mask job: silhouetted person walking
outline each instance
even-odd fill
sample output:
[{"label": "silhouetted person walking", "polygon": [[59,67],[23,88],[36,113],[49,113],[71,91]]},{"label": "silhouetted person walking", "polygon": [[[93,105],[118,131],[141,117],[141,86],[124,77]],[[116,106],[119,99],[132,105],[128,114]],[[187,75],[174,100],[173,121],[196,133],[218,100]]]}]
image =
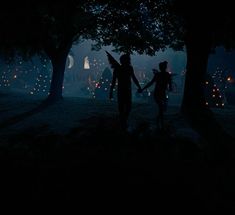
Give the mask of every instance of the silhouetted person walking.
[{"label": "silhouetted person walking", "polygon": [[156,70],[153,79],[139,92],[141,92],[149,87],[153,84],[155,83],[154,96],[154,98],[158,106],[159,110],[157,120],[157,122],[160,127],[160,129],[164,129],[164,111],[166,111],[167,103],[167,101],[166,90],[169,89],[169,91],[172,91],[172,79],[170,73],[169,73],[166,71],[168,62],[166,61],[159,63],[159,66],[160,72]]},{"label": "silhouetted person walking", "polygon": [[[122,128],[125,129],[127,128],[127,121],[131,110],[132,102],[132,93],[131,80],[133,80],[137,87],[138,87],[139,92],[141,89],[140,85],[134,73],[133,67],[131,65],[131,61],[130,56],[129,54],[125,54],[120,57],[120,63],[122,64],[117,66],[117,62],[116,65],[112,67],[115,68],[113,73],[113,77],[110,90],[110,99],[114,98],[113,97],[113,90],[117,80],[118,82],[117,97],[118,103],[119,115]],[[108,52],[108,57],[110,58],[111,56]],[[114,59],[108,59],[111,61]]]}]

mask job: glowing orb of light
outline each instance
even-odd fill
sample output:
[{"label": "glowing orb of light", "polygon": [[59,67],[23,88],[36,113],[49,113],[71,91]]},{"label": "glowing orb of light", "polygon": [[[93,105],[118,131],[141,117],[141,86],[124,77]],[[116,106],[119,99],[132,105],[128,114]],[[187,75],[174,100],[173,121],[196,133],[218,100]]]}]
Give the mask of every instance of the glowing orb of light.
[{"label": "glowing orb of light", "polygon": [[227,81],[230,82],[232,81],[232,77],[230,75],[228,78],[227,76]]}]

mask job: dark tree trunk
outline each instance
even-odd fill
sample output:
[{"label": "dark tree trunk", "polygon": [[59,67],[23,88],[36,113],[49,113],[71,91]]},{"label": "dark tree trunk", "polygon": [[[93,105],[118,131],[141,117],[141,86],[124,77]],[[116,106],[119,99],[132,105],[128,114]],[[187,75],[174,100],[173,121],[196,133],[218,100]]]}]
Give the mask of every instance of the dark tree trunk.
[{"label": "dark tree trunk", "polygon": [[193,129],[194,129],[208,142],[207,149],[207,153],[208,159],[217,159],[217,155],[222,158],[229,156],[229,152],[233,142],[232,138],[229,136],[215,119],[213,114],[211,110],[205,106],[205,102],[206,103],[204,94],[205,76],[207,72],[207,67],[209,54],[211,49],[211,42],[209,34],[206,34],[200,31],[196,32],[195,31],[189,35],[186,42],[187,54],[187,68],[183,101],[182,104],[182,110],[183,114],[187,116],[187,118]]},{"label": "dark tree trunk", "polygon": [[190,111],[197,112],[206,109],[204,92],[205,76],[207,72],[207,68],[209,55],[211,46],[210,36],[201,32],[192,32],[187,35],[186,43],[187,55],[187,60],[186,75],[184,93],[182,105],[182,111],[185,112],[192,112]]},{"label": "dark tree trunk", "polygon": [[54,101],[58,100],[62,98],[63,85],[65,68],[66,64],[67,57],[71,47],[72,43],[68,43],[67,45],[53,51],[48,54],[51,60],[53,68],[52,78],[51,83],[50,90],[48,98],[48,100],[53,101]]}]

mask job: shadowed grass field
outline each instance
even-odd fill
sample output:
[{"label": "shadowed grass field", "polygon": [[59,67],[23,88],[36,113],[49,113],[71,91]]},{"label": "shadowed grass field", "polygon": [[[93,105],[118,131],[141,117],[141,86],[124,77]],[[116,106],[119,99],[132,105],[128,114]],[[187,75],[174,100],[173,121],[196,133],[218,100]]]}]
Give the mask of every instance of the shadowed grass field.
[{"label": "shadowed grass field", "polygon": [[[77,98],[67,98],[53,105],[33,111],[41,102],[41,98],[20,97],[14,94],[1,96],[1,137],[0,153],[1,161],[1,181],[10,199],[19,199],[24,193],[29,200],[61,201],[81,198],[85,201],[95,201],[102,200],[101,193],[106,195],[104,202],[121,195],[124,199],[133,198],[137,202],[144,200],[154,201],[159,207],[165,207],[166,211],[172,209],[169,205],[179,209],[188,209],[212,211],[227,210],[233,207],[233,197],[229,197],[227,193],[233,193],[235,188],[233,181],[235,177],[234,172],[234,160],[225,160],[218,155],[215,160],[210,159],[206,140],[193,130],[179,113],[179,108],[170,106],[166,118],[166,131],[160,132],[156,126],[155,119],[156,112],[154,104],[137,103],[133,105],[133,109],[130,119],[130,132],[123,132],[119,127],[116,110],[116,104]],[[220,122],[227,124],[226,117],[222,117],[223,112],[216,113]]]}]

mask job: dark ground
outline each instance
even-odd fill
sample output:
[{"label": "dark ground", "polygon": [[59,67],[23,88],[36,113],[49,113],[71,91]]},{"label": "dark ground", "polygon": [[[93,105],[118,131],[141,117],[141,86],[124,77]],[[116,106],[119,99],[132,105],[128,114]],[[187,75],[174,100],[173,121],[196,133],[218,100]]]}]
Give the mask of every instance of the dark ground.
[{"label": "dark ground", "polygon": [[[208,142],[191,129],[175,108],[170,108],[167,117],[167,128],[166,132],[161,132],[154,126],[153,113],[146,105],[136,104],[134,105],[130,122],[132,129],[130,133],[125,133],[120,130],[115,114],[114,104],[106,104],[102,102],[92,102],[88,100],[67,99],[50,107],[32,110],[40,104],[41,100],[37,98],[33,99],[12,94],[2,94],[0,98],[1,102],[0,145],[2,195],[9,201],[39,202],[56,203],[68,201],[75,201],[77,205],[82,207],[87,203],[91,208],[96,204],[105,208],[109,205],[114,205],[113,212],[126,205],[132,210],[141,208],[148,210],[171,212],[185,211],[189,213],[196,212],[224,212],[233,209],[235,200],[235,168],[232,148],[223,147],[221,151],[212,152]],[[233,130],[221,113],[217,111],[219,122],[226,121],[226,126],[230,128],[229,133],[231,134]],[[64,121],[69,118],[69,122]]]}]

